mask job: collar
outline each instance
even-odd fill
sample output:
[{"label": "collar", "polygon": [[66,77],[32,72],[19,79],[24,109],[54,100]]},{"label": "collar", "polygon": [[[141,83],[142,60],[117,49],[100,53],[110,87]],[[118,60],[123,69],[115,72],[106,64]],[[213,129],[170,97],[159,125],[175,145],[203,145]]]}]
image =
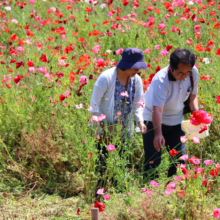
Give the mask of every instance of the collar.
[{"label": "collar", "polygon": [[168,77],[169,81],[176,81],[176,80],[173,76],[170,70],[170,69],[169,67],[168,73]]}]

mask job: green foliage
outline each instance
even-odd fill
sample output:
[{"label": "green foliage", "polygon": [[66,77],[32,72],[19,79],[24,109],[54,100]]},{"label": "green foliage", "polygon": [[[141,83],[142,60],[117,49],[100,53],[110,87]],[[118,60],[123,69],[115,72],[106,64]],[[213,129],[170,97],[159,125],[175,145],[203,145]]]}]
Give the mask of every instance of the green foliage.
[{"label": "green foliage", "polygon": [[[220,82],[218,63],[219,65],[220,57],[215,54],[220,42],[219,28],[214,27],[215,21],[211,20],[210,11],[219,12],[217,3],[207,7],[205,14],[197,13],[202,6],[196,4],[189,6],[191,15],[195,12],[196,17],[205,19],[206,23],[192,22],[190,18],[180,20],[185,9],[181,7],[175,7],[175,16],[170,13],[171,17],[167,20],[163,17],[169,12],[160,1],[151,2],[139,1],[140,6],[135,9],[131,1],[125,8],[121,1],[114,0],[112,7],[91,6],[85,2],[76,1],[70,10],[65,9],[70,2],[35,0],[35,6],[28,3],[22,10],[13,0],[9,3],[13,10],[7,12],[1,8],[0,13],[7,22],[0,34],[1,46],[6,46],[5,50],[1,50],[0,60],[6,64],[0,64],[1,77],[0,106],[0,189],[0,201],[3,207],[0,213],[6,213],[6,207],[10,207],[12,216],[2,215],[11,218],[28,218],[35,216],[31,210],[27,208],[29,214],[22,212],[16,200],[21,199],[26,205],[30,200],[32,205],[38,202],[37,198],[41,200],[40,205],[44,211],[34,206],[41,219],[52,216],[56,219],[86,219],[91,208],[84,203],[91,204],[94,200],[98,180],[105,180],[105,191],[111,193],[112,199],[106,202],[106,210],[103,214],[103,219],[172,219],[176,218],[185,219],[211,219],[211,210],[220,206],[218,199],[219,191],[216,187],[220,181],[217,177],[209,179],[215,187],[206,195],[206,188],[201,186],[204,176],[200,176],[190,181],[186,180],[178,186],[185,191],[185,197],[179,197],[177,190],[172,196],[166,197],[162,186],[168,181],[167,172],[169,164],[168,153],[164,151],[161,165],[158,168],[160,176],[159,181],[161,186],[151,198],[147,197],[139,192],[141,186],[150,187],[148,183],[143,184],[143,166],[144,156],[142,138],[141,134],[135,133],[132,139],[126,139],[123,149],[123,155],[120,156],[120,148],[119,137],[115,137],[113,145],[119,145],[113,152],[109,152],[106,161],[107,167],[105,175],[101,176],[97,172],[99,153],[97,149],[97,139],[91,132],[91,128],[88,122],[91,116],[88,110],[90,99],[95,81],[101,72],[111,67],[120,60],[120,56],[114,55],[114,51],[120,48],[137,47],[143,50],[151,49],[150,53],[145,55],[145,62],[151,65],[148,70],[142,72],[142,79],[145,84],[149,75],[153,73],[158,66],[162,68],[168,65],[169,54],[176,48],[186,48],[192,50],[197,56],[199,76],[210,74],[211,81],[200,80],[198,92],[200,107],[213,114],[213,121],[210,127],[210,136],[202,140],[200,146],[188,142],[187,149],[188,154],[200,158],[202,163],[204,159],[212,159],[215,165],[219,161],[220,155],[219,129],[220,119],[219,104],[216,103],[216,98],[219,94]],[[51,201],[55,197],[57,211],[52,210],[51,214],[44,209],[44,196],[48,202],[49,208],[53,205]],[[214,41],[214,45],[210,52],[204,51],[198,51],[198,44],[207,49],[208,40]],[[78,92],[80,85],[79,80],[82,74],[90,78],[87,84]],[[164,58],[159,52],[169,44],[174,48]],[[16,48],[22,46],[25,50],[15,55],[10,54],[9,48]],[[164,36],[157,27],[163,19],[166,25]],[[12,74],[12,81],[8,82],[10,90],[2,80],[4,75],[8,76]],[[142,24],[149,22],[149,17],[155,17],[155,24],[151,28]],[[61,102],[59,98],[67,89],[72,94]],[[143,12],[150,5],[161,10],[158,14],[154,11]],[[35,68],[34,73],[30,72],[26,61],[33,61]],[[63,200],[55,195],[67,198],[78,195],[79,201]],[[24,45],[10,39],[12,34],[16,34],[18,38],[24,41]],[[24,63],[20,68],[16,68],[15,63],[10,62],[13,58]],[[66,56],[65,62],[70,64],[66,67],[58,64],[62,56]],[[201,24],[200,36],[196,35],[194,29],[195,24]],[[95,59],[102,58],[105,63],[104,67],[98,67]],[[43,21],[48,20],[48,24],[40,26],[39,21],[34,21],[36,15]],[[66,39],[55,30],[64,26]],[[46,67],[50,77],[45,77],[45,72],[36,71],[41,67]],[[92,48],[97,45],[101,45],[100,53],[93,53]],[[67,207],[69,202],[74,205],[74,209],[63,207],[59,208],[64,201]],[[18,86],[13,80],[18,75],[23,76]],[[208,57],[213,62],[206,64],[198,60]],[[71,43],[74,49],[67,54],[64,50]],[[41,62],[40,58],[41,54],[46,54],[48,62]],[[111,18],[106,15],[113,9],[118,11]],[[35,36],[27,36],[26,24]],[[81,207],[82,216],[76,216],[76,208]],[[76,109],[75,105],[84,104],[83,109]],[[56,76],[60,71],[64,74],[63,79]],[[85,12],[86,7],[91,7],[93,12]],[[57,12],[61,12],[65,17],[56,17]],[[56,8],[56,12],[47,11],[52,7]],[[127,16],[127,20],[116,18],[116,16],[122,17]],[[100,31],[99,35],[92,34],[94,30]],[[153,49],[155,45],[160,45],[160,50]],[[18,20],[17,24],[11,22],[12,18]],[[188,39],[192,39],[192,45],[186,43]],[[173,32],[173,25],[179,30]],[[107,36],[107,30],[111,32],[111,36]],[[84,42],[80,42],[78,38],[84,38]],[[70,80],[70,74],[74,75],[74,79]],[[113,24],[120,28],[112,29]],[[66,23],[57,22],[66,19]],[[6,12],[5,18],[1,11]],[[34,9],[36,13],[31,17]],[[102,24],[107,20],[109,24]],[[206,168],[206,175],[210,170]],[[130,21],[130,17],[136,20]],[[48,198],[48,194],[54,194]],[[6,27],[10,32],[5,31]],[[73,19],[68,18],[72,15]]]}]

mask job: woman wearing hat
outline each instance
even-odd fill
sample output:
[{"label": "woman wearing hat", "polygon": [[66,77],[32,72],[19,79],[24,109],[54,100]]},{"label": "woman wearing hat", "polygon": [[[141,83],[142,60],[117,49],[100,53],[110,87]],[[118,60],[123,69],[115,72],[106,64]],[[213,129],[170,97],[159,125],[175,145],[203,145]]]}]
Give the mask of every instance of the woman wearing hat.
[{"label": "woman wearing hat", "polygon": [[[92,114],[98,116],[102,114],[107,115],[104,121],[108,124],[112,124],[117,123],[118,120],[122,120],[124,125],[123,128],[124,131],[128,131],[128,136],[131,137],[134,131],[134,126],[132,114],[134,112],[135,119],[137,124],[139,124],[141,132],[144,133],[146,132],[146,127],[143,120],[142,113],[142,106],[138,102],[144,99],[143,87],[141,77],[137,74],[139,71],[139,69],[147,69],[148,67],[144,61],[143,51],[137,48],[126,48],[122,54],[122,58],[115,67],[105,70],[98,78],[94,86],[93,92],[91,97],[90,106],[93,106]],[[103,145],[102,154],[107,155],[107,149]],[[123,132],[122,139],[124,139],[126,135],[123,134],[127,132]],[[116,115],[117,116],[120,111],[121,115],[117,118]],[[99,151],[101,148],[100,144],[98,144]],[[126,101],[125,98],[122,94],[126,94]]]},{"label": "woman wearing hat", "polygon": [[[122,113],[124,108],[124,112],[122,120],[125,125],[130,125],[130,133],[132,136],[134,129],[134,125],[131,121],[132,112],[134,112],[135,118],[140,127],[141,132],[144,133],[146,132],[146,127],[143,121],[142,112],[142,106],[136,103],[144,99],[143,87],[141,77],[137,74],[139,71],[139,69],[147,69],[148,67],[144,61],[143,51],[137,48],[126,48],[122,54],[122,58],[115,67],[106,70],[100,75],[95,83],[91,99],[90,104],[93,108],[91,112],[94,115],[98,116],[102,114],[106,115],[105,123],[106,122],[110,124],[116,123],[120,117],[116,119],[114,119],[118,112]],[[124,96],[122,95],[126,90],[126,83],[127,85],[127,95],[126,102],[124,107]]]}]

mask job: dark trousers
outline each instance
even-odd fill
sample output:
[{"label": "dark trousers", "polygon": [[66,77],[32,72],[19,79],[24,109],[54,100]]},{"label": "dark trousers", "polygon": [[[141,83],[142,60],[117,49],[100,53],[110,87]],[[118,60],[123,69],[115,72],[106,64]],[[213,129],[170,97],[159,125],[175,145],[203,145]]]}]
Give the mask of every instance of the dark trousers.
[{"label": "dark trousers", "polygon": [[[153,169],[156,168],[161,162],[161,151],[162,150],[158,151],[154,148],[153,142],[154,138],[154,134],[153,123],[149,121],[149,122],[144,121],[147,126],[147,133],[143,135],[143,139],[145,155],[144,170],[144,180],[146,177],[149,181],[153,179],[158,178],[158,173]],[[172,175],[176,174],[176,170],[177,164],[181,162],[177,159],[183,155],[182,148],[182,144],[180,140],[180,136],[184,136],[185,134],[181,129],[181,124],[180,124],[173,126],[162,125],[162,135],[164,136],[165,140],[165,145],[168,151],[168,152],[173,149],[174,149],[180,153],[175,156],[170,156],[171,164],[171,165],[168,171],[168,177],[172,176]]]}]

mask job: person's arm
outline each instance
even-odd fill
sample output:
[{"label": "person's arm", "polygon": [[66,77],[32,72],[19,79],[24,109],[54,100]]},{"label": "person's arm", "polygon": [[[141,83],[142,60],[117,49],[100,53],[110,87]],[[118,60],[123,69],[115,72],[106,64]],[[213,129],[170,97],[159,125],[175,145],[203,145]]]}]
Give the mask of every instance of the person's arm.
[{"label": "person's arm", "polygon": [[98,78],[94,86],[90,102],[90,106],[94,107],[93,108],[91,112],[92,114],[95,113],[94,115],[98,115],[96,114],[99,113],[100,105],[103,97],[106,91],[108,86],[107,85],[107,80],[106,76],[101,74]]},{"label": "person's arm", "polygon": [[[152,103],[153,107],[152,111],[152,121],[154,129],[154,139],[153,143],[156,150],[159,151],[165,144],[165,140],[162,134],[162,119],[163,111],[167,96],[169,90],[169,86],[166,80],[168,80],[168,78],[165,78],[163,75],[162,77],[158,77],[153,79],[153,82],[152,80],[154,91],[153,89]],[[157,76],[156,74],[155,77]]]},{"label": "person's arm", "polygon": [[190,101],[189,105],[192,112],[194,111],[198,111],[199,110],[198,101],[197,93],[196,95],[192,94],[190,94]]},{"label": "person's arm", "polygon": [[192,112],[193,111],[199,110],[198,99],[197,95],[198,91],[198,69],[194,67],[193,68],[193,77],[194,87],[192,93],[190,95],[190,101],[189,105]]},{"label": "person's arm", "polygon": [[165,140],[162,134],[162,118],[163,110],[163,106],[161,107],[153,106],[152,123],[153,123],[154,131],[154,139],[153,143],[156,150],[159,151],[165,144]]},{"label": "person's arm", "polygon": [[135,114],[136,122],[139,126],[142,134],[145,134],[147,132],[147,128],[145,124],[144,123],[143,116],[143,112],[144,106],[142,106],[139,104],[136,103],[139,102],[141,99],[144,103],[144,99],[143,86],[142,81],[140,77],[137,77],[137,81],[136,84],[137,82],[136,93],[134,99],[134,105],[136,105],[135,108]]}]

